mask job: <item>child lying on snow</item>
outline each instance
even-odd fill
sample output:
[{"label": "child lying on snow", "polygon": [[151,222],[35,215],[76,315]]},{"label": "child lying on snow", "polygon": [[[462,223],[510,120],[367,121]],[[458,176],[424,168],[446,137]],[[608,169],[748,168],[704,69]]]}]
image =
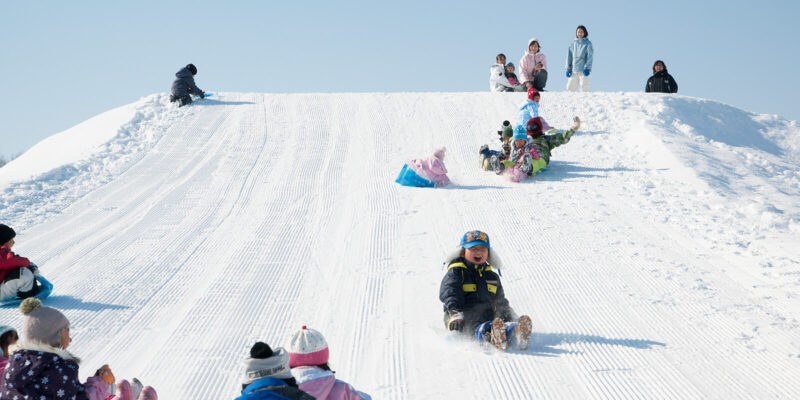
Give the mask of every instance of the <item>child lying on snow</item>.
[{"label": "child lying on snow", "polygon": [[35,276],[38,272],[38,268],[27,259],[14,254],[11,250],[15,243],[14,238],[16,235],[15,231],[7,225],[0,224],[0,301],[12,299],[16,297],[25,298],[35,296],[39,291],[39,287],[36,283]]},{"label": "child lying on snow", "polygon": [[499,259],[496,254],[490,254],[490,244],[488,235],[480,231],[470,231],[463,235],[457,255],[449,261],[447,271],[441,283],[439,296],[444,305],[444,322],[448,330],[474,334],[479,342],[490,342],[499,349],[506,350],[509,346],[509,340],[521,350],[527,349],[532,329],[532,322],[529,316],[524,315],[518,318],[505,297],[500,278],[493,268],[499,268]]},{"label": "child lying on snow", "polygon": [[[81,360],[66,350],[72,341],[69,331],[69,322],[63,314],[54,308],[43,306],[40,300],[35,298],[24,299],[20,307],[23,317],[20,341],[10,347],[9,360],[4,374],[0,380],[0,398],[39,399],[59,399],[84,398],[90,400],[106,400],[109,386],[114,383],[114,377],[107,365],[102,367],[83,384],[78,381],[78,367]],[[133,400],[130,382],[124,381],[119,382],[118,395],[109,397],[114,400]],[[138,400],[158,400],[154,389],[148,386],[141,390]],[[125,387],[129,392],[121,392]]]},{"label": "child lying on snow", "polygon": [[433,152],[432,156],[422,159],[414,159],[404,165],[396,181],[402,185],[407,186],[426,187],[443,186],[447,185],[451,182],[447,176],[447,170],[443,163],[444,156],[446,149],[443,147]]}]

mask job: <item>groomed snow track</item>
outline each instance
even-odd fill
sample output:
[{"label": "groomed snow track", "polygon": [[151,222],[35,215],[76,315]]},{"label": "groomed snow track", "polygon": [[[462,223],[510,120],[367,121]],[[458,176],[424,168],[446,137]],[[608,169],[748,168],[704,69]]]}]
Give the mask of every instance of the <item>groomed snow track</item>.
[{"label": "groomed snow track", "polygon": [[[336,375],[378,399],[800,398],[800,223],[800,130],[795,122],[745,112],[719,103],[688,97],[616,93],[545,93],[540,110],[550,124],[566,129],[577,114],[585,123],[570,143],[554,150],[550,168],[521,185],[477,169],[477,149],[485,142],[496,148],[499,122],[512,118],[522,94],[469,93],[335,94],[222,94],[179,109],[166,102],[166,95],[153,95],[129,107],[132,115],[112,130],[111,139],[79,159],[37,176],[3,180],[25,163],[47,163],[53,147],[36,147],[0,171],[0,221],[18,229],[16,251],[38,263],[56,288],[45,304],[62,309],[72,322],[73,352],[83,358],[83,377],[108,362],[119,378],[136,376],[157,388],[162,399],[227,399],[239,394],[242,360],[257,339],[281,347],[302,324],[323,331],[329,344]],[[535,326],[530,350],[503,354],[447,334],[442,325],[438,289],[444,256],[470,228],[485,230],[506,265],[502,275],[506,293],[517,313],[531,315]],[[393,182],[403,163],[445,145],[452,186],[444,189],[405,188]],[[0,323],[19,326],[22,318],[15,308],[0,308]]]}]

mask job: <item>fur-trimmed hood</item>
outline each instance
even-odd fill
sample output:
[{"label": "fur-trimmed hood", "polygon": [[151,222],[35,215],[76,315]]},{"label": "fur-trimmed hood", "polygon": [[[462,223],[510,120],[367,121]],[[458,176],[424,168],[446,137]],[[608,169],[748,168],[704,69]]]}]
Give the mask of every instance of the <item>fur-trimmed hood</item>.
[{"label": "fur-trimmed hood", "polygon": [[9,347],[9,354],[17,350],[23,350],[36,351],[55,354],[65,360],[72,361],[80,365],[81,359],[64,349],[57,348],[50,345],[35,341],[19,341]]}]

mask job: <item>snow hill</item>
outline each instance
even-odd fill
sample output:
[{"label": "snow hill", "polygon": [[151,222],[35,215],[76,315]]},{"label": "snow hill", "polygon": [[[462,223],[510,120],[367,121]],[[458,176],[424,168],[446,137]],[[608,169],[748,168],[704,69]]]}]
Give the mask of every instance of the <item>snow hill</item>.
[{"label": "snow hill", "polygon": [[[119,378],[137,376],[158,389],[163,399],[227,399],[240,393],[241,361],[257,339],[282,346],[302,324],[321,330],[327,338],[336,375],[378,399],[483,398],[800,398],[800,139],[799,124],[771,115],[758,115],[710,100],[680,96],[631,93],[544,93],[540,111],[551,125],[567,129],[574,114],[584,120],[580,132],[565,146],[555,149],[549,169],[520,185],[477,169],[479,145],[498,146],[496,131],[503,119],[511,119],[524,94],[476,93],[266,94],[223,93],[179,110],[168,103],[166,94],[155,95],[103,114],[45,140],[0,170],[0,220],[18,230],[16,251],[38,263],[56,287],[46,304],[63,309],[72,322],[73,352],[83,358],[83,377],[108,362]],[[502,354],[445,333],[438,294],[444,257],[468,229],[484,229],[504,262],[503,281],[514,310],[533,316],[533,346],[527,351]],[[406,159],[425,156],[443,144],[453,186],[439,190],[402,187],[392,182]],[[0,308],[0,323],[19,326],[21,318],[16,308]]]}]

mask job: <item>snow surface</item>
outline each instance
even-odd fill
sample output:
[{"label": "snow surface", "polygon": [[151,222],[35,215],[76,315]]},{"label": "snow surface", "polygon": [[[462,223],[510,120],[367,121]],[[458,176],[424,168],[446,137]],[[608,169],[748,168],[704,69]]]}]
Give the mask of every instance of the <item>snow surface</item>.
[{"label": "snow surface", "polygon": [[[718,102],[682,96],[633,93],[547,93],[542,97],[541,112],[552,126],[567,128],[576,114],[584,121],[580,131],[566,146],[555,149],[549,169],[520,185],[478,169],[477,150],[484,142],[498,148],[496,131],[502,119],[511,119],[523,93],[225,94],[178,109],[161,93],[109,112],[44,141],[0,170],[0,220],[18,230],[16,251],[36,262],[56,287],[46,304],[62,309],[72,322],[73,352],[84,358],[83,377],[108,362],[118,378],[137,376],[158,389],[163,399],[222,399],[238,395],[242,361],[256,340],[282,346],[302,324],[321,330],[327,338],[336,375],[377,399],[483,398],[800,398],[800,126],[776,116],[752,114]],[[443,258],[469,229],[485,229],[504,262],[503,281],[512,307],[534,319],[533,343],[529,351],[502,353],[450,335],[443,328],[438,292]],[[392,182],[406,160],[427,155],[442,144],[447,146],[446,164],[454,185],[441,189],[406,188]],[[15,308],[0,308],[0,323],[19,326],[22,318]]]}]

